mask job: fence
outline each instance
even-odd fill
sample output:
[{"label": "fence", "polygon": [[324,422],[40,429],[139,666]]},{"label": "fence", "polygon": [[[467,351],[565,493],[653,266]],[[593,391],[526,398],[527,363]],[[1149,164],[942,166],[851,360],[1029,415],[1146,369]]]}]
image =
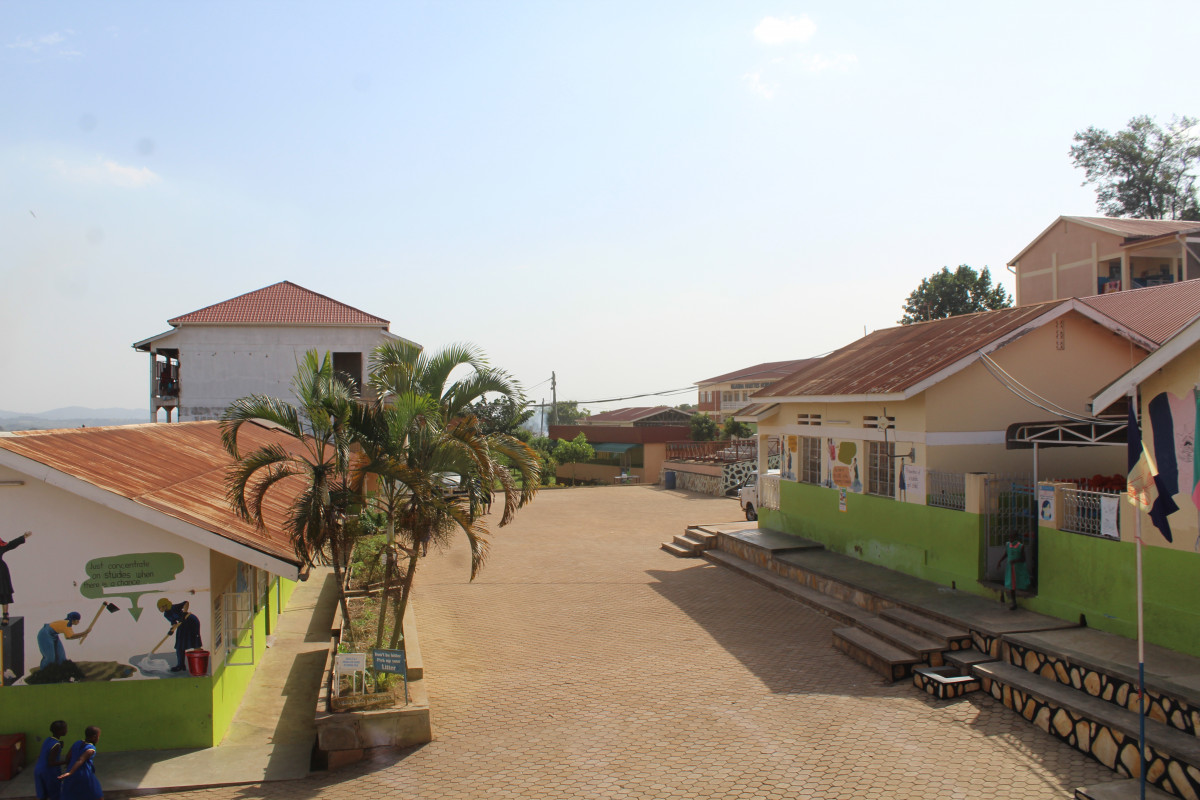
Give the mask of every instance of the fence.
[{"label": "fence", "polygon": [[[756,460],[758,456],[758,443],[756,439],[734,439],[728,440],[697,442],[666,442],[666,460],[704,461],[725,463],[747,460]],[[771,438],[768,442],[768,456],[779,456],[779,441]]]},{"label": "fence", "polygon": [[775,510],[780,508],[780,475],[762,475],[759,487],[759,502],[760,508]]},{"label": "fence", "polygon": [[1106,535],[1103,530],[1102,498],[1119,496],[1119,493],[1094,491],[1081,489],[1063,488],[1062,493],[1063,504],[1061,526],[1062,530],[1096,536]]},{"label": "fence", "polygon": [[964,473],[927,470],[925,475],[926,485],[926,501],[928,505],[955,510],[964,511],[966,493]]}]

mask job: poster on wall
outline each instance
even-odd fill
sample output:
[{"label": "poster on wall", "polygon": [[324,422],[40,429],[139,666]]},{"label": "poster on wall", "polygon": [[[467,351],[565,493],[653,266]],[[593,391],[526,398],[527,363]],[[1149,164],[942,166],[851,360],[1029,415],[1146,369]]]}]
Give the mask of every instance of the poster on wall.
[{"label": "poster on wall", "polygon": [[[104,537],[74,536],[69,547],[55,531],[38,530],[0,543],[0,599],[8,599],[0,626],[4,627],[3,684],[9,686],[142,679],[165,679],[189,676],[187,652],[203,647],[209,613],[207,551],[183,542],[182,553],[140,548],[156,542],[147,536]],[[188,562],[202,566],[190,569]]]},{"label": "poster on wall", "polygon": [[843,488],[839,490],[839,512],[847,512],[847,490]]},{"label": "poster on wall", "polygon": [[1051,484],[1039,484],[1037,491],[1037,504],[1039,524],[1045,526],[1049,526],[1053,524],[1055,520],[1055,504],[1054,500],[1055,492],[1055,487]]},{"label": "poster on wall", "polygon": [[1100,532],[1102,536],[1114,539],[1120,539],[1118,520],[1120,501],[1120,495],[1106,495],[1101,497],[1101,525]]},{"label": "poster on wall", "polygon": [[790,481],[796,481],[796,466],[798,462],[798,446],[799,436],[785,435],[783,445],[784,445],[783,462],[781,469],[781,475],[782,479]]},{"label": "poster on wall", "polygon": [[910,502],[923,503],[926,495],[925,482],[925,468],[919,465],[911,464],[903,464],[900,471],[900,488],[901,499]]},{"label": "poster on wall", "polygon": [[862,493],[863,489],[858,458],[858,443],[853,441],[839,441],[831,438],[827,439],[828,479],[827,485],[832,488],[846,489],[854,493]]}]

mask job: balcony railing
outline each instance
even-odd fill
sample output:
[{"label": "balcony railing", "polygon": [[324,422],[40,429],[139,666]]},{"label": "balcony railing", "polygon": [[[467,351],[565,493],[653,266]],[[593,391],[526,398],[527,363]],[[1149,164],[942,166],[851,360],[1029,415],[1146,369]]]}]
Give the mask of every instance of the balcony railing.
[{"label": "balcony railing", "polygon": [[[756,439],[734,439],[728,440],[697,442],[666,442],[666,460],[705,461],[719,463],[726,463],[750,460],[756,460],[758,456],[758,443]],[[776,456],[780,453],[778,439],[771,439],[768,443],[768,456]]]},{"label": "balcony railing", "polygon": [[965,474],[960,472],[950,472],[934,470],[926,470],[926,501],[928,505],[955,510],[965,510]]},{"label": "balcony railing", "polygon": [[1063,488],[1062,492],[1063,510],[1062,530],[1096,536],[1104,536],[1102,503],[1104,498],[1118,497],[1119,493],[1092,491],[1080,489]]}]

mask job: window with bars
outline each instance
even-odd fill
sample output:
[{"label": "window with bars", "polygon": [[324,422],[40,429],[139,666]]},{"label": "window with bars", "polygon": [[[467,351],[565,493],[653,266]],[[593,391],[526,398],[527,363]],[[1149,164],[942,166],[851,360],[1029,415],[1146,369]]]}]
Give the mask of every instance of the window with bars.
[{"label": "window with bars", "polygon": [[822,441],[821,437],[803,436],[800,439],[800,473],[799,478],[801,482],[813,484],[821,484],[821,469]]},{"label": "window with bars", "polygon": [[822,414],[798,413],[797,416],[797,424],[804,426],[818,426],[821,424]]},{"label": "window with bars", "polygon": [[887,443],[871,441],[867,443],[868,447],[868,472],[867,493],[887,497],[895,497],[896,478],[895,474],[894,443]]}]

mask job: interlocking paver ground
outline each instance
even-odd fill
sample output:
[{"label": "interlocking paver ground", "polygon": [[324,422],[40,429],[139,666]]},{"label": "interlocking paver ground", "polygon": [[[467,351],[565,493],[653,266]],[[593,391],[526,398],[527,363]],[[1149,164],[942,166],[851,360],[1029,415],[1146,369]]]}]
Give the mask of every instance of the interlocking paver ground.
[{"label": "interlocking paver ground", "polygon": [[733,521],[740,512],[735,502],[644,486],[544,491],[510,526],[495,531],[487,566],[473,584],[467,581],[469,564],[463,541],[422,564],[415,595],[436,741],[404,752],[378,752],[360,765],[298,781],[179,793],[178,797],[212,800],[231,798],[657,798],[1067,798],[1078,785],[1111,780],[1114,773],[1038,730],[982,693],[951,701],[933,700],[906,683],[883,684],[877,675],[831,648],[832,620],[731,572],[696,559],[677,559],[656,547],[689,524]]}]

